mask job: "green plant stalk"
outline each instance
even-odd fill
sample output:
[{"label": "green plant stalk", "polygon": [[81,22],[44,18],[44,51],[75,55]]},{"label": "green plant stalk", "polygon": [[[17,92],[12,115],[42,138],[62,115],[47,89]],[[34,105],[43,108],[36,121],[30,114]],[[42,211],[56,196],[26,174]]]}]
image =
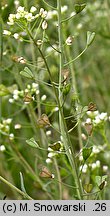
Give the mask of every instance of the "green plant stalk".
[{"label": "green plant stalk", "polygon": [[[44,147],[47,145],[47,142],[45,134],[43,130],[44,129],[40,129],[40,138],[41,142]],[[37,99],[38,113],[38,118],[42,117],[41,116],[41,109],[40,98],[40,94],[37,94]],[[31,39],[31,45],[32,55],[33,65],[35,65],[35,56],[34,47]],[[37,80],[39,80],[39,76],[36,72],[36,76]],[[39,81],[37,81],[38,83],[38,91],[39,89]],[[37,122],[36,123],[37,125]]]},{"label": "green plant stalk", "polygon": [[[63,99],[61,95],[61,86],[62,76],[63,60],[63,48],[62,35],[62,25],[61,20],[62,22],[61,15],[61,0],[57,0],[58,19],[58,29],[59,45],[59,51],[60,49],[59,58],[59,106],[60,108],[63,101]],[[73,174],[75,181],[76,185],[78,186],[77,193],[77,194],[80,200],[82,197],[82,190],[79,178],[78,179],[78,175],[77,168],[75,158],[75,153],[72,151],[67,151],[67,155],[71,165]],[[61,133],[63,138],[64,145],[68,150],[68,145],[72,146],[71,145],[71,141],[68,132],[66,124],[64,117],[62,107],[59,111],[59,121]]]},{"label": "green plant stalk", "polygon": [[59,191],[59,199],[62,200],[62,183],[60,173],[57,162],[56,158],[54,158],[54,162],[57,174],[58,179]]},{"label": "green plant stalk", "polygon": [[75,153],[71,154],[70,149],[67,148],[69,147],[67,146],[71,146],[71,143],[67,128],[66,124],[62,110],[59,100],[54,82],[52,80],[52,76],[46,60],[42,52],[37,44],[36,40],[34,39],[32,35],[28,29],[26,29],[28,34],[33,41],[33,42],[38,49],[39,52],[41,56],[44,61],[46,67],[49,74],[50,78],[53,88],[56,98],[56,99],[59,109],[61,116],[63,128],[62,127],[63,131],[62,133],[63,137],[65,150],[66,149],[68,149],[67,151],[67,156],[69,160],[70,164],[72,168],[72,173],[74,178],[76,182],[77,190],[77,194],[79,199],[82,199],[82,190],[79,178],[78,177],[77,168],[75,158]]},{"label": "green plant stalk", "polygon": [[21,195],[29,200],[34,200],[26,193],[25,193],[13,185],[1,176],[0,177],[0,181],[1,181],[10,187],[14,190],[16,191]]},{"label": "green plant stalk", "polygon": [[[72,77],[72,85],[74,89],[75,94],[78,95],[77,86],[75,74],[74,68],[73,64],[70,64],[70,69]],[[81,150],[83,147],[83,145],[81,135],[81,126],[80,121],[76,122],[78,123],[77,126],[78,132],[79,146]],[[69,61],[71,59],[71,55],[70,51],[69,46],[67,46],[66,51]],[[76,109],[78,106],[79,101],[80,103],[79,98],[78,96],[78,103],[76,100],[75,105]]]}]

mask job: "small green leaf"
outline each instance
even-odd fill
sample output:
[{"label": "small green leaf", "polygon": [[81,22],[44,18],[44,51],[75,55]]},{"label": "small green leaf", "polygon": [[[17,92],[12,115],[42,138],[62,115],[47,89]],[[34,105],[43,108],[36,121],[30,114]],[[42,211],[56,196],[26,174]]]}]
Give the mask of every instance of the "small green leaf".
[{"label": "small green leaf", "polygon": [[92,152],[92,147],[88,148],[83,148],[83,152],[82,150],[83,155],[83,159],[86,161],[90,156]]},{"label": "small green leaf", "polygon": [[40,148],[38,144],[33,137],[31,139],[27,140],[26,139],[26,143],[32,147],[36,148]]},{"label": "small green leaf", "polygon": [[95,37],[95,32],[93,32],[87,31],[87,47],[90,46],[93,41]]},{"label": "small green leaf", "polygon": [[75,4],[75,10],[77,14],[81,12],[86,6],[86,4],[84,3],[82,4]]},{"label": "small green leaf", "polygon": [[21,75],[28,78],[32,79],[34,77],[32,72],[31,71],[28,67],[25,67],[23,71],[20,72]]},{"label": "small green leaf", "polygon": [[71,86],[71,84],[69,82],[67,85],[63,87],[62,91],[64,95],[66,95],[70,92]]},{"label": "small green leaf", "polygon": [[1,84],[0,85],[0,96],[5,96],[11,93],[9,91],[8,89],[5,85]]},{"label": "small green leaf", "polygon": [[20,178],[21,186],[21,190],[25,193],[27,193],[24,186],[24,182],[22,173],[20,171]]}]

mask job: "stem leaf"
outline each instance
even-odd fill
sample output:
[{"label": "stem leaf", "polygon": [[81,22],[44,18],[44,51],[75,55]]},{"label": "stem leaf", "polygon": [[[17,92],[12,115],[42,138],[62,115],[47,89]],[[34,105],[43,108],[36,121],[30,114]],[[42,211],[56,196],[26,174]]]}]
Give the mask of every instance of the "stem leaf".
[{"label": "stem leaf", "polygon": [[34,77],[32,71],[27,67],[25,67],[23,71],[20,72],[21,75],[28,78],[32,79]]},{"label": "stem leaf", "polygon": [[93,41],[95,37],[95,32],[93,32],[87,31],[87,47],[90,46]]},{"label": "stem leaf", "polygon": [[32,147],[37,148],[39,148],[39,145],[38,144],[33,137],[28,140],[26,140],[26,143]]},{"label": "stem leaf", "polygon": [[27,193],[24,185],[24,181],[22,173],[20,171],[20,178],[21,186],[21,190],[25,193]]}]

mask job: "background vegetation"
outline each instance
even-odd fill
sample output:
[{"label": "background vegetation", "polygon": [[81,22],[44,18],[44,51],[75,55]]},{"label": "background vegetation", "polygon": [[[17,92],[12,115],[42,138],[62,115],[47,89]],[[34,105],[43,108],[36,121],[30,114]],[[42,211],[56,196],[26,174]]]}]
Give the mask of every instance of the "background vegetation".
[{"label": "background vegetation", "polygon": [[[87,31],[96,33],[94,41],[80,57],[76,61],[61,69],[65,69],[70,72],[66,81],[59,84],[59,67],[59,51],[58,22],[57,13],[50,13],[51,17],[47,19],[48,26],[46,30],[42,29],[42,19],[38,19],[32,33],[36,35],[35,41],[42,43],[40,47],[45,57],[52,76],[52,80],[37,47],[28,34],[23,34],[23,30],[17,24],[11,26],[7,24],[9,14],[16,13],[17,1],[10,0],[2,0],[0,10],[0,55],[1,60],[0,65],[0,143],[0,176],[4,178],[7,182],[0,178],[0,200],[7,196],[7,199],[19,199],[28,198],[12,187],[14,185],[25,193],[30,195],[34,199],[110,199],[109,189],[110,187],[109,179],[110,171],[110,138],[109,134],[110,126],[109,120],[110,110],[110,78],[109,74],[110,62],[110,24],[109,20],[110,10],[110,4],[109,0],[94,0],[80,1],[76,0],[62,1],[62,6],[64,10],[62,13],[62,21],[70,16],[75,10],[75,4],[86,4],[85,8],[71,19],[62,23],[62,34],[63,54],[63,65],[76,57],[85,49],[87,42]],[[72,146],[67,147],[74,151],[73,157],[76,163],[76,172],[77,176],[81,181],[81,198],[78,194],[75,187],[79,187],[75,181],[74,172],[66,153],[67,150],[63,144],[64,140],[60,129],[62,123],[59,120],[59,112],[54,90],[51,81],[55,82],[54,83],[55,88],[62,98],[60,102],[63,102],[63,112],[66,119],[67,130],[74,128],[69,134]],[[55,10],[58,2],[49,0],[47,5],[44,1],[36,0],[26,1],[28,0],[20,0],[19,5],[24,7],[28,12],[33,5],[37,8],[37,14],[43,7],[47,12]],[[97,107],[98,115],[102,113],[100,124],[93,125],[92,129],[84,126],[85,121],[90,126],[87,119],[89,118],[86,112],[88,109],[88,104],[92,101]],[[55,175],[55,179],[43,178],[41,172],[43,166],[47,167],[51,173]],[[55,143],[60,143],[63,152],[58,153],[59,149],[49,153],[48,146]],[[27,66],[34,75],[34,80],[19,73]],[[9,30],[12,35],[7,35],[3,34],[4,30]],[[70,47],[66,40],[70,36],[72,41]],[[42,114],[46,114],[46,124],[44,118],[42,121]],[[92,112],[91,120],[94,120],[94,113]],[[28,100],[29,104],[25,104],[26,100]],[[34,144],[39,146],[33,148]],[[20,36],[14,35],[16,32]],[[64,73],[61,78],[64,79]],[[83,154],[80,152],[82,148]],[[73,116],[70,118],[66,117]],[[43,120],[43,125],[41,126]]]}]

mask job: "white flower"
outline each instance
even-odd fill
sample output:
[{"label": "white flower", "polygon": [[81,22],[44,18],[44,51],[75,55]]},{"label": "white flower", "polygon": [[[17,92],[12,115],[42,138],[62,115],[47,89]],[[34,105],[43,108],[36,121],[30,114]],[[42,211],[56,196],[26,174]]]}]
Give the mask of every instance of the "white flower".
[{"label": "white flower", "polygon": [[47,15],[47,11],[42,8],[41,8],[39,13],[42,18],[46,18]]},{"label": "white flower", "polygon": [[25,64],[26,62],[26,58],[25,60],[22,56],[18,58],[18,62],[22,64]]},{"label": "white flower", "polygon": [[98,154],[100,151],[98,147],[94,145],[92,151],[93,153]]},{"label": "white flower", "polygon": [[70,15],[72,17],[76,15],[76,12],[73,11]]},{"label": "white flower", "polygon": [[18,100],[19,96],[14,94],[13,97],[14,100]]},{"label": "white flower", "polygon": [[9,103],[13,103],[14,101],[13,97],[12,99],[11,97],[9,100]]},{"label": "white flower", "polygon": [[82,23],[79,23],[77,26],[78,31],[79,30],[83,27]]},{"label": "white flower", "polygon": [[97,167],[96,163],[92,163],[91,168],[92,166],[92,170],[93,170]]},{"label": "white flower", "polygon": [[21,124],[17,124],[13,127],[16,129],[20,129],[21,128]]},{"label": "white flower", "polygon": [[14,95],[18,95],[19,93],[19,92],[16,88],[13,92]]},{"label": "white flower", "polygon": [[87,124],[90,124],[91,123],[91,119],[89,118],[87,118],[86,121]]},{"label": "white flower", "polygon": [[38,84],[36,83],[32,83],[32,87],[35,91],[38,87]]},{"label": "white flower", "polygon": [[19,4],[19,0],[14,0],[15,7],[16,6],[20,5]]},{"label": "white flower", "polygon": [[80,171],[82,171],[82,173],[86,173],[87,172],[87,168],[88,168],[87,164],[82,165],[80,167]]},{"label": "white flower", "polygon": [[68,10],[68,6],[66,5],[65,5],[61,7],[61,13],[63,13]]},{"label": "white flower", "polygon": [[43,41],[39,39],[38,41],[37,39],[37,44],[38,46],[42,45]]},{"label": "white flower", "polygon": [[99,115],[98,116],[97,115],[93,121],[93,123],[97,125],[98,124],[101,122]]},{"label": "white flower", "polygon": [[83,133],[82,132],[81,136],[84,141],[88,139],[87,138],[85,134]]},{"label": "white flower", "polygon": [[41,101],[45,101],[47,97],[48,96],[44,95],[41,97]]},{"label": "white flower", "polygon": [[107,113],[103,112],[99,115],[99,118],[102,120],[107,120]]},{"label": "white flower", "polygon": [[99,167],[100,167],[100,161],[98,159],[96,162],[96,166]]},{"label": "white flower", "polygon": [[83,161],[83,157],[81,153],[79,156],[79,161]]},{"label": "white flower", "polygon": [[71,36],[69,36],[66,40],[66,44],[70,46],[71,44],[72,46],[73,41],[73,37]]},{"label": "white flower", "polygon": [[9,25],[13,25],[14,24],[14,20],[16,16],[15,14],[10,14],[8,20],[10,21],[6,23]]},{"label": "white flower", "polygon": [[49,163],[52,163],[52,160],[49,158],[47,158],[46,161],[47,165]]},{"label": "white flower", "polygon": [[34,19],[34,15],[33,17],[32,13],[28,13],[24,16],[27,20],[28,21],[32,21]]},{"label": "white flower", "polygon": [[0,146],[0,151],[3,151],[1,152],[5,151],[5,146],[3,145]]},{"label": "white flower", "polygon": [[40,93],[39,90],[36,90],[36,95],[38,95]]},{"label": "white flower", "polygon": [[103,166],[103,170],[105,173],[108,169],[108,166],[104,165]]},{"label": "white flower", "polygon": [[9,136],[10,140],[13,140],[14,138],[14,134],[12,132]]},{"label": "white flower", "polygon": [[13,119],[9,118],[7,120],[6,118],[6,123],[9,124],[13,121],[11,120]]},{"label": "white flower", "polygon": [[49,131],[46,131],[46,135],[49,136],[51,135],[51,130],[47,130]]},{"label": "white flower", "polygon": [[53,112],[57,112],[59,109],[60,108],[56,107],[53,109]]},{"label": "white flower", "polygon": [[57,154],[54,152],[49,152],[48,155],[49,158],[51,158],[55,156]]},{"label": "white flower", "polygon": [[45,19],[42,23],[42,28],[43,30],[47,29],[48,25],[46,20]]},{"label": "white flower", "polygon": [[20,6],[17,8],[17,12],[19,13],[24,12],[24,7]]},{"label": "white flower", "polygon": [[33,13],[37,10],[37,8],[33,6],[30,8],[30,12]]},{"label": "white flower", "polygon": [[18,33],[14,33],[13,37],[16,39],[19,39],[19,34]]},{"label": "white flower", "polygon": [[16,14],[16,19],[20,19],[21,18],[21,14],[19,13]]},{"label": "white flower", "polygon": [[3,30],[3,35],[9,35],[7,36],[11,35],[11,32],[7,30]]}]

